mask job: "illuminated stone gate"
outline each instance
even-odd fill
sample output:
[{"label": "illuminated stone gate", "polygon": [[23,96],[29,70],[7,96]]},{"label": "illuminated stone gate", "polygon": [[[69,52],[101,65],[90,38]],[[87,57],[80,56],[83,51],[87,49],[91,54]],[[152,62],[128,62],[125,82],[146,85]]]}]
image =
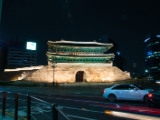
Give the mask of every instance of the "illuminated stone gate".
[{"label": "illuminated stone gate", "polygon": [[111,65],[114,58],[114,54],[110,53],[111,54],[105,54],[103,53],[112,47],[113,47],[113,43],[106,43],[108,44],[96,42],[82,42],[68,41],[62,40],[60,41],[55,41],[57,42],[49,41],[48,42],[48,50],[46,54],[48,59],[48,65],[43,67],[43,68],[38,70],[27,77],[26,76],[25,80],[28,80],[40,82],[49,82],[64,83],[71,82],[69,83],[80,82],[105,82],[112,81],[129,79],[130,75],[127,73],[122,71],[116,67]]}]

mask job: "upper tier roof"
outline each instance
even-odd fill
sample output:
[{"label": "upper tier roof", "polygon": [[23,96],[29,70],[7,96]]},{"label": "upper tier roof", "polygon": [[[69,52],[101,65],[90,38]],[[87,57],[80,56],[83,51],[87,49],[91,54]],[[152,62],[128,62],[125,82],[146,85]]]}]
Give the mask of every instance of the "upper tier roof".
[{"label": "upper tier roof", "polygon": [[59,41],[48,41],[48,43],[55,44],[68,45],[76,45],[80,46],[78,45],[83,46],[104,46],[108,45],[113,46],[113,44],[111,43],[102,43],[94,41],[95,42],[84,42],[80,41],[82,42],[76,41],[70,41],[63,40]]}]

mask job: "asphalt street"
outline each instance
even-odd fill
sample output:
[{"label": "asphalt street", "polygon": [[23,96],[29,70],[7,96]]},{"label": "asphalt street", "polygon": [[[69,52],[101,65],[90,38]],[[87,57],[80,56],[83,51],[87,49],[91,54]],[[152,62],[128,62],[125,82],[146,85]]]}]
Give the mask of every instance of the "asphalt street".
[{"label": "asphalt street", "polygon": [[[103,92],[103,88],[98,87],[90,88],[63,88],[41,87],[24,87],[6,86],[2,86],[1,85],[0,90],[1,91],[11,92],[12,93],[7,93],[6,110],[9,114],[10,113],[14,115],[15,100],[14,102],[15,93],[19,93],[18,112],[19,117],[23,118],[24,120],[26,119],[27,103],[26,94],[28,94],[35,97],[40,99],[43,100],[43,101],[39,101],[35,99],[32,99],[31,105],[32,107],[31,112],[31,116],[33,120],[48,120],[52,119],[52,109],[51,105],[52,103],[56,103],[58,104],[58,108],[64,112],[67,116],[74,120],[111,120],[109,119],[116,120],[123,120],[127,119],[134,120],[144,120],[144,119],[148,120],[152,119],[153,120],[158,120],[160,116],[160,112],[159,108],[148,108],[143,102],[129,101],[121,101],[111,102],[104,100],[102,96]],[[59,115],[59,119],[61,120],[65,119],[60,113]],[[44,101],[45,101],[51,104],[47,104],[43,102]]]}]

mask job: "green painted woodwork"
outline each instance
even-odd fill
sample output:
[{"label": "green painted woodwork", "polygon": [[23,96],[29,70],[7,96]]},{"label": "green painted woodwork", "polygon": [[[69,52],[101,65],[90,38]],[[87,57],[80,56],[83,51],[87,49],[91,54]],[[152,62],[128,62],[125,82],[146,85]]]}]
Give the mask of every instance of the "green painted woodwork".
[{"label": "green painted woodwork", "polygon": [[91,53],[89,52],[97,53],[101,53],[101,54],[108,50],[108,48],[109,50],[111,46],[110,45],[106,46],[87,47],[81,46],[83,47],[77,46],[72,46],[60,45],[62,46],[58,45],[54,45],[50,44],[48,46],[48,51],[53,52],[65,52],[69,53],[76,52],[84,52]]},{"label": "green painted woodwork", "polygon": [[[63,62],[66,63],[104,63],[113,61],[114,55],[98,56],[94,56],[99,54],[103,55],[102,54],[106,51],[112,47],[112,45],[111,44],[100,46],[82,46],[64,45],[52,44],[48,43],[48,52],[52,53],[56,53],[54,54],[46,54],[48,58],[48,60],[52,62],[63,63]],[[79,54],[84,57],[82,57],[78,56]],[[83,55],[85,54],[85,56],[83,56]],[[86,56],[87,55],[88,53],[88,56]]]},{"label": "green painted woodwork", "polygon": [[64,56],[50,55],[48,55],[48,60],[52,62],[61,63],[106,63],[106,61],[112,61],[112,60],[114,56],[110,56],[100,57],[79,57],[75,56],[77,57]]}]

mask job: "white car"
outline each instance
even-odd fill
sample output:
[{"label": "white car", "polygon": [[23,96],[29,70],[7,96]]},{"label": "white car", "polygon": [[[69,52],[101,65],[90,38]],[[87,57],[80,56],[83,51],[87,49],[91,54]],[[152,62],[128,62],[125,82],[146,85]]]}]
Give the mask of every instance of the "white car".
[{"label": "white car", "polygon": [[132,84],[117,84],[109,88],[105,88],[104,91],[103,96],[105,99],[109,99],[107,100],[114,102],[112,101],[121,100],[129,100],[142,101],[146,102],[148,98],[149,89],[147,90],[146,88],[146,90],[142,88]]}]

